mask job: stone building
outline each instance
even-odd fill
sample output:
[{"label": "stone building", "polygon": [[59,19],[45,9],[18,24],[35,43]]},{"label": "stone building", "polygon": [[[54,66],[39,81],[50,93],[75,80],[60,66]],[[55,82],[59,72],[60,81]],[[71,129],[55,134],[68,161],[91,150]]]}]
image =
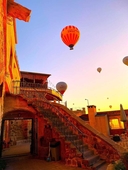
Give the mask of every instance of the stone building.
[{"label": "stone building", "polygon": [[102,119],[100,114],[96,115],[96,106],[88,106],[88,121],[87,123],[75,115],[73,111],[69,109],[65,106],[60,104],[63,96],[56,90],[48,87],[48,79],[50,74],[26,72],[20,70],[18,60],[16,53],[16,45],[17,41],[15,19],[19,19],[28,22],[30,18],[31,10],[11,0],[0,0],[0,33],[1,37],[0,42],[0,55],[1,53],[0,62],[0,125],[1,129],[0,146],[0,153],[2,156],[2,151],[5,143],[5,147],[11,147],[11,145],[15,145],[22,139],[30,139],[31,146],[30,147],[30,153],[40,159],[47,159],[49,152],[49,144],[54,144],[59,143],[59,149],[58,158],[51,154],[51,160],[60,159],[66,164],[70,166],[80,167],[93,170],[106,164],[106,162],[110,162],[113,160],[118,160],[124,151],[122,147],[121,151],[118,146],[108,137],[109,133],[109,126],[106,122],[107,120],[107,116],[102,114]]}]

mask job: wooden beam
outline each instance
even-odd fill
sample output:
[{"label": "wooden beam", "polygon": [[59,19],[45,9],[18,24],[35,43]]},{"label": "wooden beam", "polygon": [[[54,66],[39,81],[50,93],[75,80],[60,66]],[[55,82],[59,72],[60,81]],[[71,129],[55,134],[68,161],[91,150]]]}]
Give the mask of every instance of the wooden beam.
[{"label": "wooden beam", "polygon": [[16,19],[22,20],[26,22],[29,22],[30,18],[31,10],[30,10],[27,8],[17,3],[10,0],[8,0],[7,11],[8,15],[12,16],[14,18],[18,18]]}]

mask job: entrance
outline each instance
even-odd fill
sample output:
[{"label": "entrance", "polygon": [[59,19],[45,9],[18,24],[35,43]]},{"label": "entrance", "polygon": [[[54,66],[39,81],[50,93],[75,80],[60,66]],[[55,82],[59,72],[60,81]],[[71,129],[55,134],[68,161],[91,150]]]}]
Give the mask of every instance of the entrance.
[{"label": "entrance", "polygon": [[1,144],[2,144],[1,156],[3,157],[14,156],[19,155],[30,154],[31,150],[32,140],[32,119],[13,119],[9,120],[5,119],[7,120],[3,120],[2,125],[2,140]]},{"label": "entrance", "polygon": [[38,127],[38,119],[36,118],[35,117],[33,113],[29,111],[17,110],[18,111],[9,112],[4,114],[2,121],[1,131],[0,146],[0,157],[2,157],[25,154],[34,154],[32,155],[38,154],[38,135],[37,131]]}]

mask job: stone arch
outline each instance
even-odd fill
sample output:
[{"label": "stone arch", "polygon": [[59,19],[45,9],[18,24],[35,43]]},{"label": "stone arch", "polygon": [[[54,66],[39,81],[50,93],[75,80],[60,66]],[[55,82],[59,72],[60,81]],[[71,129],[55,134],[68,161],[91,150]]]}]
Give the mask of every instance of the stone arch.
[{"label": "stone arch", "polygon": [[16,109],[18,110],[14,110],[4,113],[2,120],[3,118],[3,120],[8,119],[33,119],[34,118],[36,113],[34,113],[28,110],[22,109]]},{"label": "stone arch", "polygon": [[[27,120],[31,121],[31,136],[30,149],[30,153],[33,154],[34,154],[34,152],[36,144],[34,143],[35,141],[34,136],[35,138],[35,132],[36,134],[34,127],[34,122],[37,117],[38,117],[37,110],[32,107],[33,106],[28,106],[26,102],[26,107],[18,106],[20,108],[13,107],[13,105],[8,106],[8,108],[4,109],[7,111],[5,112],[4,113],[2,119],[1,133],[0,150],[0,156],[2,156],[3,141],[4,133],[5,126],[5,122],[9,121],[11,124],[12,120],[13,122],[17,121],[18,122],[27,121]],[[32,150],[31,147],[31,146],[33,146]],[[13,138],[8,138],[11,139]],[[13,102],[14,104],[14,101]]]}]

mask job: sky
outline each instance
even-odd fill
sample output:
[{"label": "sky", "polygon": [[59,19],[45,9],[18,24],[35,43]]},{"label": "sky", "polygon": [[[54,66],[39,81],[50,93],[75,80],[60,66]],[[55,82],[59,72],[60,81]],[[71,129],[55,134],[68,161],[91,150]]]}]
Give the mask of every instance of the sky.
[{"label": "sky", "polygon": [[[78,108],[87,107],[89,101],[89,105],[95,105],[98,111],[120,110],[120,104],[122,104],[124,109],[128,109],[128,67],[122,61],[123,57],[128,56],[128,0],[54,0],[40,0],[36,1],[28,0],[16,0],[14,1],[31,10],[31,17],[29,22],[25,22],[17,19],[16,23],[18,44],[16,46],[17,55],[21,71],[25,71],[43,73],[52,75],[48,79],[49,87],[56,88],[56,84],[61,81],[65,82],[68,87],[63,96],[63,102],[67,101],[67,106],[70,108]],[[80,30],[80,38],[73,50],[69,50],[69,47],[63,43],[60,35],[63,28],[69,25],[74,25]],[[103,69],[100,73],[96,70],[99,66]],[[112,104],[112,108],[108,107]]]}]

